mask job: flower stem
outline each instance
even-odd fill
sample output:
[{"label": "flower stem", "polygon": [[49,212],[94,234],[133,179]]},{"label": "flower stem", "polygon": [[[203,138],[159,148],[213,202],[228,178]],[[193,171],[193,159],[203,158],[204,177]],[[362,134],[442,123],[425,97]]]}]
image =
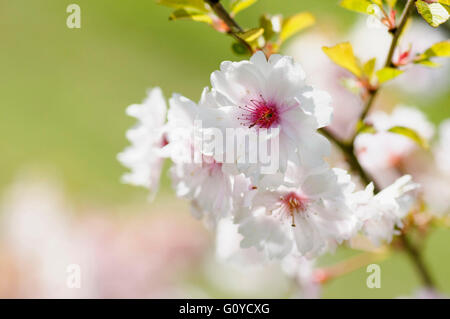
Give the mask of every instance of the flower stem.
[{"label": "flower stem", "polygon": [[231,16],[222,5],[219,0],[203,0],[208,3],[216,15],[227,25],[229,29],[228,34],[234,38],[248,49],[250,53],[253,53],[254,51],[252,47],[248,42],[241,38],[238,34],[245,31],[240,26]]},{"label": "flower stem", "polygon": [[405,7],[401,16],[399,25],[394,29],[391,32],[393,35],[392,41],[390,47],[385,63],[385,67],[396,67],[392,64],[392,60],[399,38],[403,31],[407,21],[411,14],[412,14],[413,10],[416,0],[408,0],[408,1]]}]

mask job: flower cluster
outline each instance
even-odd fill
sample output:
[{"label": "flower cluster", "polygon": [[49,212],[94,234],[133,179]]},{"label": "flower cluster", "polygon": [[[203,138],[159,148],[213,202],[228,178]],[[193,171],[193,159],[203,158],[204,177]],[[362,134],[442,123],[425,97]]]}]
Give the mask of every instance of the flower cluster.
[{"label": "flower cluster", "polygon": [[[330,124],[332,115],[331,98],[327,93],[308,85],[303,67],[291,57],[274,54],[268,58],[259,50],[248,60],[237,62],[223,62],[218,70],[211,74],[211,88],[205,88],[198,103],[175,93],[169,100],[169,111],[159,88],[152,89],[143,104],[130,106],[126,113],[138,119],[138,125],[128,131],[127,136],[132,145],[119,155],[119,160],[132,171],[124,176],[125,182],[157,190],[164,159],[171,159],[170,173],[177,196],[189,200],[195,217],[202,218],[211,228],[216,229],[220,221],[227,220],[235,224],[242,239],[240,243],[241,248],[256,248],[269,258],[312,258],[334,249],[338,245],[362,234],[376,245],[390,241],[402,226],[402,220],[413,207],[418,185],[405,175],[375,195],[373,184],[368,184],[365,190],[358,190],[349,173],[342,169],[330,167],[327,162],[331,149],[331,142],[320,133],[320,129]],[[267,172],[267,162],[254,154],[261,154],[261,150],[269,151],[271,160],[276,159],[274,169]],[[241,140],[229,132],[241,132],[246,138]],[[205,136],[215,137],[215,144],[205,142]]]}]

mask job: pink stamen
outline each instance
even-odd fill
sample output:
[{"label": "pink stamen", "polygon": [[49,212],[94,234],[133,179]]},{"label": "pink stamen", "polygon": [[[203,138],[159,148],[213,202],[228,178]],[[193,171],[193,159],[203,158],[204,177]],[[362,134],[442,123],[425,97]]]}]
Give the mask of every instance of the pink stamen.
[{"label": "pink stamen", "polygon": [[237,119],[241,121],[241,125],[246,126],[250,128],[254,127],[267,129],[279,123],[279,112],[276,104],[268,102],[261,95],[259,100],[252,99],[249,104],[239,108],[243,111],[242,115]]},{"label": "pink stamen", "polygon": [[291,192],[286,195],[281,197],[280,200],[283,207],[284,212],[287,213],[287,217],[291,217],[292,219],[292,226],[295,227],[295,214],[299,214],[300,213],[305,212],[308,206],[309,199],[305,196],[297,193],[295,192]]}]

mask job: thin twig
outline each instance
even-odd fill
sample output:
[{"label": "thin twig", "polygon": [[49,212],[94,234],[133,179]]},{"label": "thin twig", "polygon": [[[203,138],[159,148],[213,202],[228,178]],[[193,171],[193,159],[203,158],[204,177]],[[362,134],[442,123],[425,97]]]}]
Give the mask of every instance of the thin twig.
[{"label": "thin twig", "polygon": [[408,0],[408,1],[403,12],[401,16],[399,25],[393,30],[390,32],[393,32],[393,36],[389,51],[385,62],[385,67],[395,67],[392,63],[392,59],[399,39],[403,31],[407,21],[411,14],[412,14],[413,10],[416,0]]},{"label": "thin twig", "polygon": [[380,190],[379,186],[375,182],[366,172],[362,167],[359,162],[354,152],[354,148],[353,144],[343,142],[332,133],[329,129],[325,128],[321,128],[319,131],[341,149],[342,153],[344,154],[349,165],[351,170],[355,172],[361,179],[364,185],[366,185],[372,182],[374,185],[374,190],[377,194]]},{"label": "thin twig", "polygon": [[[414,5],[416,0],[408,0],[406,5],[401,16],[399,24],[396,28],[390,31],[393,35],[387,57],[385,62],[384,67],[392,67],[396,68],[396,66],[392,63],[392,59],[400,37],[403,31],[407,21],[413,11]],[[360,118],[363,122],[372,107],[378,92],[380,88],[375,88],[369,92],[369,97],[365,106],[361,114]],[[351,141],[352,145],[357,135],[356,132]]]},{"label": "thin twig", "polygon": [[230,15],[220,2],[220,0],[203,0],[208,3],[217,16],[227,25],[229,29],[228,34],[234,38],[248,49],[250,53],[253,53],[254,51],[252,47],[248,42],[241,38],[238,34],[244,32],[244,30]]}]

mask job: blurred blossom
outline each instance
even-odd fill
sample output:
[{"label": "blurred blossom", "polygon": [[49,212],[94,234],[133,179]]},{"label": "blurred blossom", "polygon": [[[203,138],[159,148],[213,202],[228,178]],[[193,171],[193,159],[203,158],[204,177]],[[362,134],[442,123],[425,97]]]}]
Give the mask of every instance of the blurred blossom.
[{"label": "blurred blossom", "polygon": [[[449,82],[449,77],[448,77],[450,65],[446,59],[437,59],[436,62],[443,65],[438,68],[430,68],[415,64],[409,64],[406,68],[406,73],[391,81],[392,84],[409,94],[431,96],[442,93],[448,88]],[[383,67],[388,53],[392,38],[391,34],[384,29],[369,27],[366,23],[366,19],[361,19],[355,25],[347,38],[348,38],[354,49],[356,55],[363,63],[373,58],[377,58],[377,68]],[[402,53],[409,52],[408,56],[412,59],[417,54],[422,53],[434,44],[448,39],[442,30],[433,28],[422,21],[418,20],[413,20],[405,31],[394,54],[393,60],[396,61],[401,57]]]},{"label": "blurred blossom", "polygon": [[434,150],[436,163],[437,167],[444,173],[446,173],[450,178],[450,119],[446,119],[443,123],[440,124],[439,131],[439,141],[436,146]]},{"label": "blurred blossom", "polygon": [[[121,218],[107,213],[71,214],[72,210],[65,202],[60,186],[45,182],[20,178],[6,194],[1,223],[4,247],[0,256],[0,269],[6,269],[0,275],[0,295],[8,297],[35,298],[129,298],[182,297],[181,283],[182,275],[201,261],[207,243],[205,234],[195,221],[168,213],[162,216],[135,215],[133,219]],[[66,283],[68,275],[67,266],[72,264],[79,265],[81,270],[81,288],[69,288]],[[13,277],[6,280],[3,276]]]},{"label": "blurred blossom", "polygon": [[366,121],[375,128],[376,133],[366,133],[358,135],[355,141],[355,149],[362,166],[368,170],[379,184],[383,186],[387,186],[404,173],[404,167],[405,163],[414,152],[419,151],[420,147],[417,143],[408,137],[395,133],[389,132],[389,129],[397,126],[409,128],[415,131],[425,140],[430,140],[434,133],[434,125],[430,123],[422,112],[414,108],[400,105],[395,108],[391,114],[380,111],[376,111],[369,115]]},{"label": "blurred blossom", "polygon": [[[248,288],[245,289],[249,296],[254,296],[250,293],[260,294],[264,290],[266,286],[271,286],[270,291],[274,294],[286,294],[293,291],[293,297],[298,298],[319,298],[321,289],[319,279],[316,275],[314,267],[315,260],[292,254],[288,255],[280,261],[268,261],[263,254],[253,247],[244,249],[240,247],[240,243],[243,237],[238,231],[238,226],[233,223],[231,219],[224,219],[219,222],[216,233],[216,259],[219,264],[229,266],[228,272],[236,273],[239,278],[243,277],[242,279],[236,280],[227,279],[223,281],[229,290],[236,290],[243,285],[243,281],[255,280],[257,283],[249,282]],[[294,281],[294,286],[288,285]],[[224,283],[220,284],[223,288]],[[280,291],[272,290],[275,288]]]},{"label": "blurred blossom", "polygon": [[315,299],[320,298],[321,294],[321,289],[320,278],[315,270],[315,259],[308,259],[304,257],[292,254],[285,257],[282,261],[282,268],[285,273],[290,277],[294,279],[298,286],[298,290],[297,294],[300,298],[309,299]]},{"label": "blurred blossom", "polygon": [[407,168],[415,174],[417,179],[423,186],[424,199],[429,207],[429,211],[433,214],[439,216],[450,214],[450,138],[450,120],[446,120],[439,126],[439,137],[432,149],[432,155],[434,155],[434,161],[430,156],[426,157],[415,158]]},{"label": "blurred blossom", "polygon": [[183,217],[179,218],[172,215],[152,217],[137,216],[133,219],[118,223],[114,220],[105,220],[94,218],[87,222],[81,231],[81,237],[85,239],[84,246],[89,247],[91,253],[96,259],[95,265],[92,270],[95,278],[98,297],[107,298],[165,298],[182,297],[181,286],[182,274],[201,262],[206,246],[206,238],[197,225]]},{"label": "blurred blossom", "polygon": [[295,60],[301,64],[307,75],[306,82],[320,89],[326,91],[332,96],[333,118],[329,128],[341,138],[347,138],[351,136],[358,119],[359,114],[362,109],[362,102],[360,98],[345,88],[342,83],[342,79],[350,77],[350,72],[334,64],[325,54],[322,50],[322,46],[329,46],[337,43],[336,36],[334,33],[321,31],[315,31],[306,33],[295,39],[289,46],[286,51],[287,54],[293,56]]},{"label": "blurred blossom", "polygon": [[216,255],[205,266],[205,273],[208,280],[216,289],[233,296],[248,297],[255,298],[255,296],[269,298],[279,297],[288,294],[291,287],[290,280],[284,275],[278,262],[270,262],[266,261],[263,255],[254,248],[244,249],[240,248],[240,242],[243,236],[238,233],[238,226],[233,223],[231,219],[223,219],[217,224],[216,239]]},{"label": "blurred blossom", "polygon": [[17,297],[67,298],[82,297],[84,293],[81,289],[68,289],[66,282],[67,278],[67,266],[71,264],[84,264],[87,260],[87,256],[84,251],[78,249],[73,241],[75,234],[71,227],[69,218],[70,210],[65,204],[60,185],[47,183],[25,178],[17,181],[6,194],[2,217],[3,239],[11,255],[17,274]]},{"label": "blurred blossom", "polygon": [[240,247],[240,243],[244,237],[238,232],[238,225],[233,223],[231,217],[226,219],[222,219],[219,223],[216,230],[215,253],[217,261],[239,264],[257,264],[264,261],[264,257],[257,249],[253,247],[247,249],[243,249]]},{"label": "blurred blossom", "polygon": [[411,176],[405,175],[398,179],[391,185],[385,188],[375,195],[373,183],[370,183],[365,190],[358,192],[352,194],[352,202],[353,208],[361,222],[361,231],[374,245],[379,246],[385,242],[390,243],[394,235],[399,235],[398,229],[403,228],[403,224],[402,219],[409,213],[416,203],[417,192],[419,185],[413,182]]},{"label": "blurred blossom", "polygon": [[401,296],[397,298],[399,299],[449,299],[449,297],[444,295],[433,289],[424,287],[424,288],[419,289],[416,291],[410,296]]},{"label": "blurred blossom", "polygon": [[137,122],[132,128],[127,131],[126,136],[131,144],[122,152],[118,154],[117,159],[125,166],[131,171],[123,175],[122,181],[136,186],[142,186],[149,189],[151,198],[154,197],[159,188],[160,178],[163,163],[163,159],[158,152],[164,144],[164,137],[162,127],[166,120],[167,106],[162,91],[158,86],[149,90],[146,99],[140,104],[134,104],[129,106],[126,111],[127,115],[136,118]]}]

